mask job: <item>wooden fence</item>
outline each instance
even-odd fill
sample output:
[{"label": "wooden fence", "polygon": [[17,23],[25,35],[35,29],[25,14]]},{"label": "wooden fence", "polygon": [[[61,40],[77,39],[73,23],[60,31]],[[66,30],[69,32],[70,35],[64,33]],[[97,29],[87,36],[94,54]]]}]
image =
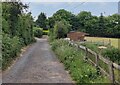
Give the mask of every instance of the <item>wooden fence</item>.
[{"label": "wooden fence", "polygon": [[[85,53],[85,57],[84,58],[95,66],[96,66],[97,70],[98,68],[102,74],[107,75],[108,78],[110,79],[111,83],[119,83],[120,85],[120,65],[119,65],[115,63],[114,63],[108,59],[104,57],[99,54],[98,54],[90,49],[81,45],[79,45],[72,41],[69,41],[69,44],[73,46],[75,46],[80,49],[84,51]],[[101,64],[100,66],[100,61],[103,61],[101,62],[105,64],[103,66],[106,64],[107,65],[104,69],[102,66]],[[90,54],[93,56],[91,57],[95,59],[93,60],[91,59],[89,55]],[[108,71],[105,69],[108,68]]]}]

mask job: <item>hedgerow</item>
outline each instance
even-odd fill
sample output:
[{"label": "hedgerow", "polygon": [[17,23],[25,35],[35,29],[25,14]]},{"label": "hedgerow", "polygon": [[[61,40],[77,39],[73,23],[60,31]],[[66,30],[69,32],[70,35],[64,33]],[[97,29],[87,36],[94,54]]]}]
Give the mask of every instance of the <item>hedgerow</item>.
[{"label": "hedgerow", "polygon": [[109,49],[104,49],[106,50],[102,51],[102,54],[103,56],[108,58],[114,62],[119,64],[120,66],[120,50],[117,48],[112,47]]},{"label": "hedgerow", "polygon": [[10,64],[12,60],[16,58],[17,54],[19,53],[22,46],[20,42],[20,41],[19,37],[15,36],[12,38],[7,34],[3,34],[2,45],[2,68],[3,70],[7,68]]},{"label": "hedgerow", "polygon": [[2,70],[5,70],[12,62],[17,56],[23,46],[25,46],[35,41],[33,31],[33,19],[30,12],[29,13],[25,13],[24,14],[23,9],[27,10],[28,6],[23,4],[22,2],[8,2],[10,3],[3,2],[2,5],[2,32],[3,32],[2,35],[3,39],[2,37]]},{"label": "hedgerow", "polygon": [[37,37],[41,38],[43,34],[43,32],[42,28],[40,28],[34,27],[33,32],[34,30],[34,36]]}]

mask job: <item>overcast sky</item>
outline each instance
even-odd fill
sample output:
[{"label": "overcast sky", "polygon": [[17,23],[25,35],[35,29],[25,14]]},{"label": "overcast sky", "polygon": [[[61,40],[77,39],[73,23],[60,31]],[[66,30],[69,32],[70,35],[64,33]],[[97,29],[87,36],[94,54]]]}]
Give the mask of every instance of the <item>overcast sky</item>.
[{"label": "overcast sky", "polygon": [[[36,20],[38,16],[41,12],[42,12],[46,13],[47,17],[49,17],[53,15],[53,13],[54,13],[60,9],[65,9],[75,14],[77,14],[81,11],[89,11],[94,15],[98,16],[101,14],[99,13],[104,13],[105,16],[111,15],[117,13],[118,11],[118,2],[87,2],[83,1],[86,3],[80,2],[30,2],[29,5],[29,11],[31,11],[33,16],[33,18],[34,16]],[[28,3],[27,1],[26,3]]]}]

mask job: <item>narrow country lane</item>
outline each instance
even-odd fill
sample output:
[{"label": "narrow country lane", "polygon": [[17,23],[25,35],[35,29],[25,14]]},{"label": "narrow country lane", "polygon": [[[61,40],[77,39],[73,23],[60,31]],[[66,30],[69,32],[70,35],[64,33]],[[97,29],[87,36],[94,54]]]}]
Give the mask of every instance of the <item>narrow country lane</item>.
[{"label": "narrow country lane", "polygon": [[17,61],[11,68],[11,69],[3,73],[2,80],[3,83],[72,83],[71,77],[70,76],[64,69],[63,63],[62,65],[58,60],[55,55],[50,48],[50,45],[48,43],[46,37],[45,39],[41,38],[43,39],[37,39],[37,42],[35,43],[29,48],[27,50],[19,60],[17,60]]}]

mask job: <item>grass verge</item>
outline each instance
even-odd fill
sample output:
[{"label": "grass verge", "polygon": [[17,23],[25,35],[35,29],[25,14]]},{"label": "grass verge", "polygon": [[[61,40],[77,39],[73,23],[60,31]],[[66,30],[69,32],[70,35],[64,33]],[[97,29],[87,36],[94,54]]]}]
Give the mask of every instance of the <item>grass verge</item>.
[{"label": "grass verge", "polygon": [[96,68],[89,64],[83,60],[84,54],[83,52],[77,49],[76,48],[69,45],[68,42],[61,39],[59,40],[54,40],[52,43],[51,41],[52,49],[56,54],[59,59],[64,65],[66,70],[68,70],[73,80],[76,81],[76,84],[85,83],[83,84],[88,83],[109,83],[109,80],[105,77],[107,76],[102,76],[99,74],[97,72]]}]

